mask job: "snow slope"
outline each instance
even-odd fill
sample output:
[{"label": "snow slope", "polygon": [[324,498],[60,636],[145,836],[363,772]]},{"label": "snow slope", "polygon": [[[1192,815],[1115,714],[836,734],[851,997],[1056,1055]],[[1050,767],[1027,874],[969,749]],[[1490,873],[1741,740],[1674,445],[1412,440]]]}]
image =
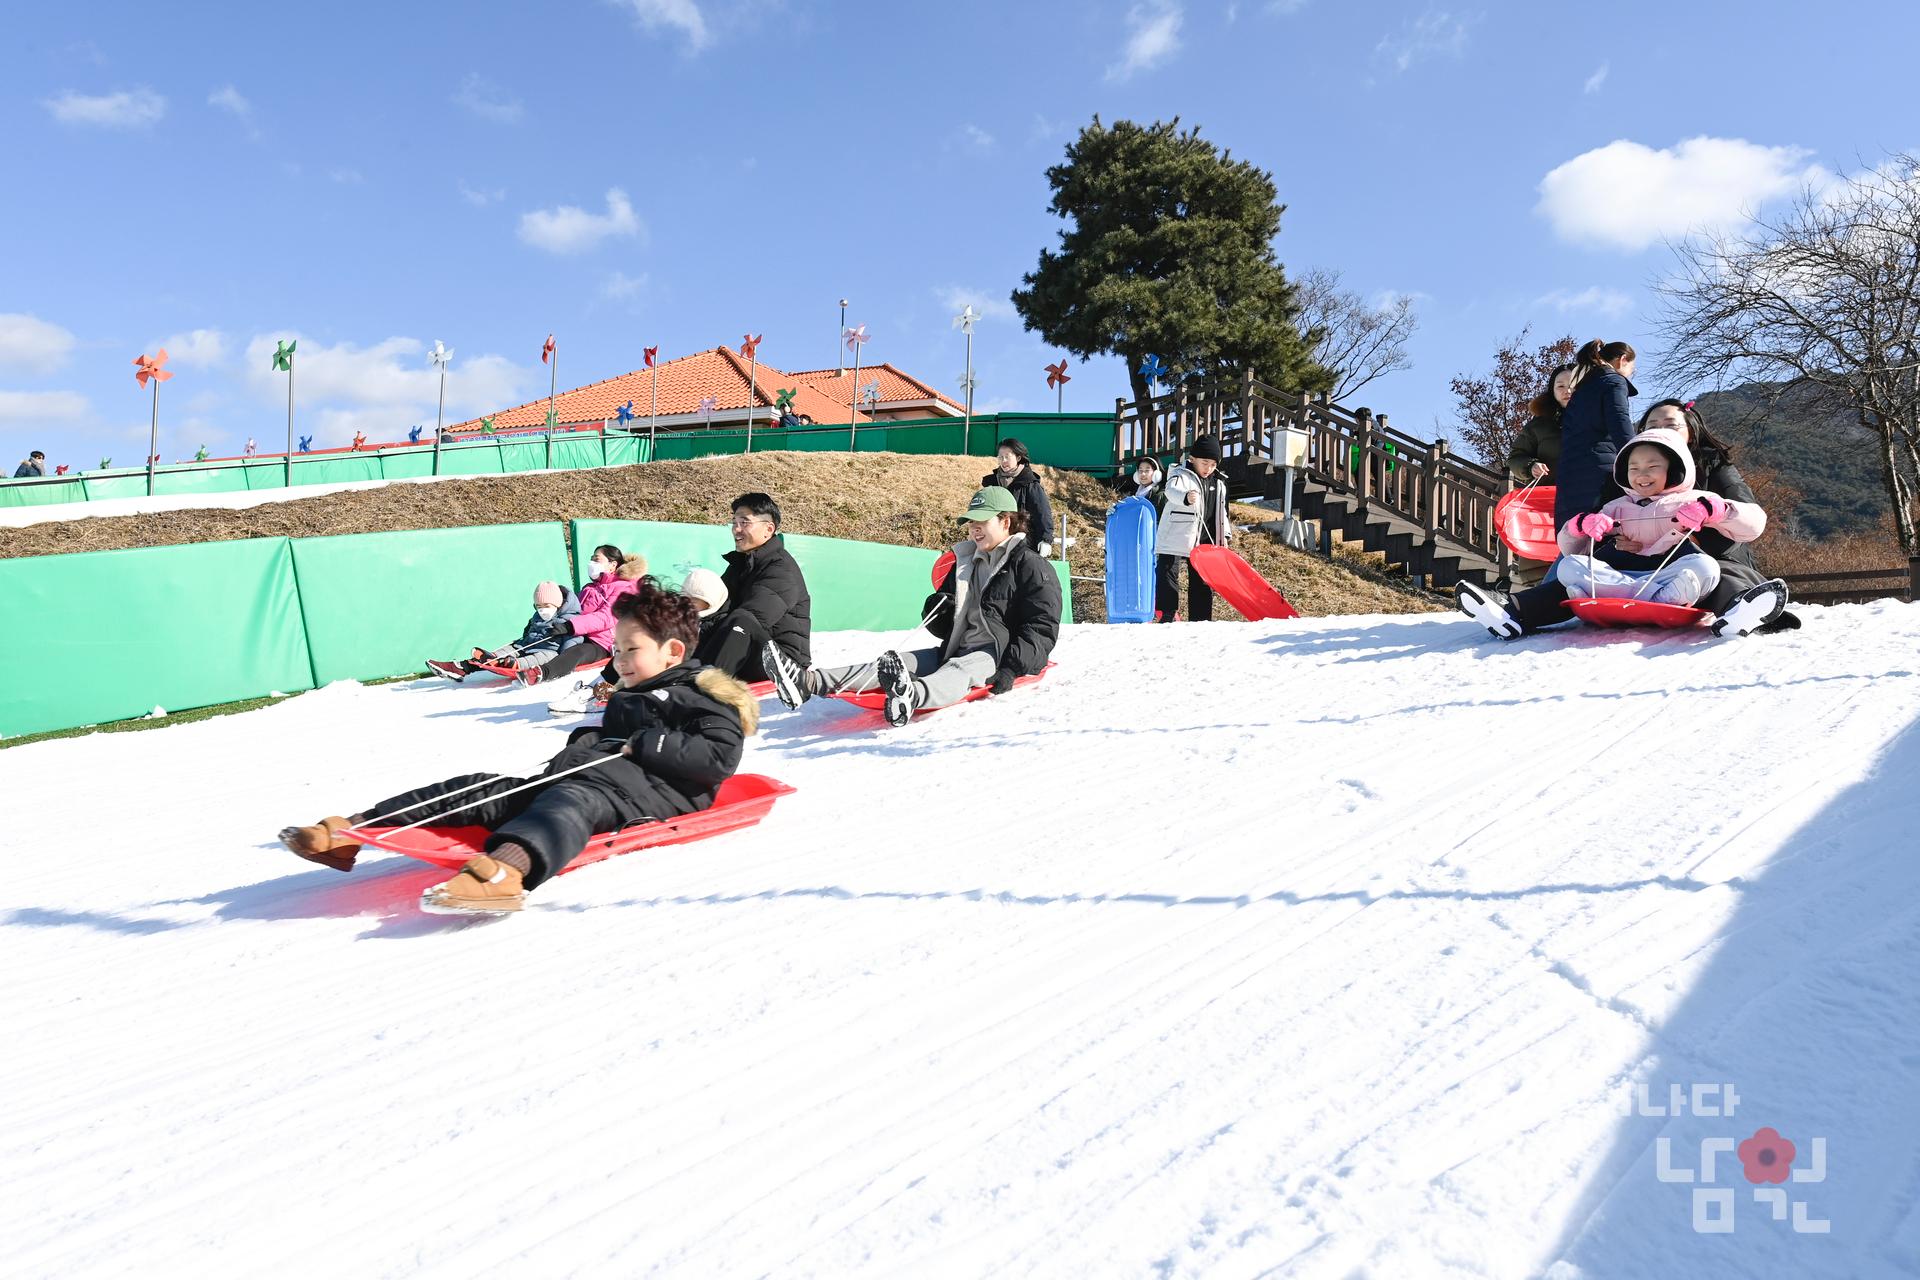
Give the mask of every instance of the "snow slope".
[{"label": "snow slope", "polygon": [[[1716,1277],[1909,1275],[1920,1269],[1920,997],[1920,727],[1920,605],[1809,609],[1802,632],[1730,643],[1695,634],[1574,632],[1501,645],[1458,617],[1370,617],[1202,627],[1068,627],[1046,684],[894,729],[834,702],[770,717],[747,762],[800,788],[757,830],[612,861],[551,882],[520,917],[469,923],[415,911],[432,868],[381,858],[347,877],[297,862],[271,832],[446,773],[526,769],[562,743],[538,689],[341,684],[238,717],[0,751],[9,886],[0,904],[0,1099],[0,1272],[10,1275],[343,1275]],[[1827,1145],[1825,1180],[1786,1188],[1830,1233],[1798,1234],[1754,1200],[1731,1155],[1715,1178],[1737,1201],[1732,1234],[1695,1234],[1690,1191],[1656,1176],[1659,1138],[1691,1169],[1703,1137],[1745,1138],[1761,1125]],[[1628,1116],[1634,1084],[1733,1083],[1734,1118]],[[881,637],[820,637],[827,658],[873,651]]]},{"label": "snow slope", "polygon": [[[347,481],[272,489],[217,493],[181,494],[104,499],[15,507],[0,507],[0,528],[20,528],[42,523],[99,517],[210,509],[242,509],[332,494],[382,488],[403,484],[431,484],[451,480],[476,478],[472,474],[450,475]],[[543,470],[513,474],[558,474]]]}]

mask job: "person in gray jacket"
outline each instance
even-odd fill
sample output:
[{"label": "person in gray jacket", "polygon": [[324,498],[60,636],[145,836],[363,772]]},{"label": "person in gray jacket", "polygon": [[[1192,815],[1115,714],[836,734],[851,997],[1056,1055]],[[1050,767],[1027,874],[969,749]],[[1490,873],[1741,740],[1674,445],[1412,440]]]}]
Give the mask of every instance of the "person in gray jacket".
[{"label": "person in gray jacket", "polygon": [[968,537],[954,546],[955,563],[926,604],[925,625],[943,643],[905,653],[890,649],[872,662],[802,670],[770,643],[763,657],[782,702],[795,709],[812,696],[884,689],[887,722],[902,725],[917,712],[952,705],[982,686],[997,694],[1006,692],[1018,677],[1042,672],[1058,636],[1062,604],[1059,579],[1052,566],[1030,547],[1016,497],[1005,488],[990,486],[979,489],[960,518],[968,522]]}]

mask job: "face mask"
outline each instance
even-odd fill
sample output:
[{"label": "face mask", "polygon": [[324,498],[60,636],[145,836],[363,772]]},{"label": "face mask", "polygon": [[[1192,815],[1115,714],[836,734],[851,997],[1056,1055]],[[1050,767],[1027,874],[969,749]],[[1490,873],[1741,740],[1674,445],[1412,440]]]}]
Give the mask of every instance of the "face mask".
[{"label": "face mask", "polygon": [[611,571],[611,565],[602,560],[594,559],[589,562],[589,566],[592,574],[595,578]]},{"label": "face mask", "polygon": [[538,606],[535,611],[538,617],[544,621],[551,621],[557,614],[558,608],[554,606]]}]

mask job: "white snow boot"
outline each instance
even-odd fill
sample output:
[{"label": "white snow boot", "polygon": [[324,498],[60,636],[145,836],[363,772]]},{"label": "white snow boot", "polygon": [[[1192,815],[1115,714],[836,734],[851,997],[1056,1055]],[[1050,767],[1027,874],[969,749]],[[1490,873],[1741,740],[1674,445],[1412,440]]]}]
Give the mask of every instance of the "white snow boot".
[{"label": "white snow boot", "polygon": [[1483,626],[1495,637],[1508,640],[1518,638],[1523,632],[1523,628],[1506,607],[1506,601],[1496,593],[1463,579],[1456,585],[1455,594],[1457,604],[1462,612]]},{"label": "white snow boot", "polygon": [[570,690],[547,704],[550,711],[557,714],[585,715],[591,708],[595,700],[595,687],[599,682],[597,676],[578,679]]},{"label": "white snow boot", "polygon": [[1788,599],[1788,589],[1783,580],[1775,578],[1757,585],[1740,594],[1728,608],[1711,622],[1710,627],[1715,636],[1742,637],[1772,622],[1783,613]]}]

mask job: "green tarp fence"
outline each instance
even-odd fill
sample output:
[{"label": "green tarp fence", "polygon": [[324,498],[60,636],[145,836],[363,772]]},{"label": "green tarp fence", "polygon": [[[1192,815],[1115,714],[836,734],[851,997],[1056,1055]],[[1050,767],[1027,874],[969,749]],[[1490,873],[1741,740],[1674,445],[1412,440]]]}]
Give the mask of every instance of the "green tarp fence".
[{"label": "green tarp fence", "polygon": [[[417,672],[427,657],[462,657],[476,644],[489,647],[514,641],[531,610],[532,587],[544,578],[578,584],[594,545],[608,542],[645,555],[655,576],[674,586],[697,564],[720,570],[732,539],[724,527],[631,521],[582,520],[569,526],[556,522],[301,538],[271,538],[0,560],[0,598],[17,618],[60,619],[58,636],[36,650],[33,677],[9,681],[0,697],[0,738],[143,716],[157,707],[173,712],[275,693],[292,693],[345,677],[367,679]],[[816,631],[905,629],[918,625],[935,551],[793,534],[786,542],[807,576]],[[1072,608],[1065,564],[1055,561],[1069,622]]]},{"label": "green tarp fence", "polygon": [[[975,416],[969,429],[958,419],[931,419],[860,426],[852,447],[859,452],[992,455],[998,440],[1010,436],[1023,440],[1035,462],[1056,467],[1104,471],[1112,462],[1112,418],[1108,414],[1003,414]],[[643,435],[556,436],[551,447],[553,469],[585,469],[636,464],[650,459],[679,460],[747,451],[744,429],[662,431],[652,443]],[[428,444],[355,453],[295,455],[292,482],[296,486],[415,477],[435,474],[434,449]],[[55,478],[0,480],[0,508],[144,497],[147,491],[145,469],[118,469]],[[224,493],[286,487],[285,458],[259,458],[204,464],[178,464],[155,469],[156,496]],[[450,444],[440,449],[439,475],[498,474],[546,469],[548,453],[545,437],[531,436]],[[848,429],[843,425],[791,430],[755,429],[752,450],[849,452]]]}]

